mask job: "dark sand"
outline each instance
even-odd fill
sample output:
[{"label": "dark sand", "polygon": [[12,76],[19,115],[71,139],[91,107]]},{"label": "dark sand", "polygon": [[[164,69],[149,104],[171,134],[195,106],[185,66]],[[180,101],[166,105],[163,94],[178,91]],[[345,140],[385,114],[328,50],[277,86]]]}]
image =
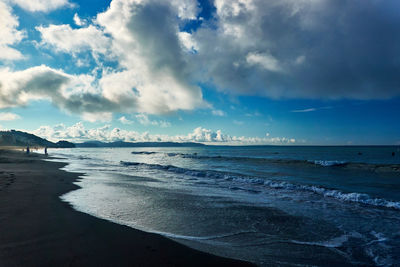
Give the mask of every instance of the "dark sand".
[{"label": "dark sand", "polygon": [[197,251],[158,235],[147,233],[90,216],[76,211],[68,204],[61,201],[58,196],[78,188],[73,182],[78,178],[77,174],[68,173],[59,169],[65,164],[43,161],[41,156],[35,154],[27,155],[20,152],[15,152],[0,150],[0,266],[243,266],[251,264],[220,257]]}]

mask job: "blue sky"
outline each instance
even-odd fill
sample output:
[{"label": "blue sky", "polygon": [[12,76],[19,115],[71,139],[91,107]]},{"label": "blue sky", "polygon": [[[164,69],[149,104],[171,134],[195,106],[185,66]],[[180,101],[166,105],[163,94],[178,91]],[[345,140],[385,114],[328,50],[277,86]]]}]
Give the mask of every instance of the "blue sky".
[{"label": "blue sky", "polygon": [[400,144],[400,51],[400,18],[398,1],[321,1],[201,0],[162,1],[158,0],[124,0],[102,1],[46,0],[36,1],[14,0],[0,0],[1,19],[0,62],[0,128],[25,130],[52,140],[64,139],[74,141],[96,139],[106,141],[193,141],[217,144],[312,144]]}]

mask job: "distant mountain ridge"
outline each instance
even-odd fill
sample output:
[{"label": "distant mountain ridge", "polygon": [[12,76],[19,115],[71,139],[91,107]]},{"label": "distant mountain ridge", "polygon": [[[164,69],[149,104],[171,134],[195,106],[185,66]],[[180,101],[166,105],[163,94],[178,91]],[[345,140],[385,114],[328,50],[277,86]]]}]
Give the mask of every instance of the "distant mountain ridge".
[{"label": "distant mountain ridge", "polygon": [[204,144],[192,142],[186,142],[182,143],[174,142],[134,142],[136,143],[130,142],[118,141],[112,142],[90,141],[82,143],[75,143],[76,147],[130,147],[194,147],[205,146]]},{"label": "distant mountain ridge", "polygon": [[67,141],[60,141],[56,143],[47,140],[39,137],[35,135],[20,131],[12,130],[10,131],[0,131],[0,146],[36,146],[54,148],[72,148],[76,146],[72,143]]},{"label": "distant mountain ridge", "polygon": [[68,141],[62,140],[56,143],[49,141],[45,139],[29,133],[13,130],[8,131],[0,131],[0,146],[36,146],[54,148],[68,148],[81,147],[85,148],[92,147],[194,147],[205,146],[204,144],[192,142],[186,142],[182,143],[174,142],[130,142],[118,141],[112,142],[90,141],[85,142],[81,143],[72,143]]}]

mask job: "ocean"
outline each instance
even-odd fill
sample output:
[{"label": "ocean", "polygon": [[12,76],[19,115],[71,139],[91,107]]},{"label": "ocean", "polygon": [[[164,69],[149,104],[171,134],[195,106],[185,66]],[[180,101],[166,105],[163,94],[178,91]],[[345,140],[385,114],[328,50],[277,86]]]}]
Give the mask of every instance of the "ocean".
[{"label": "ocean", "polygon": [[66,171],[83,173],[77,183],[81,188],[61,196],[62,200],[69,203],[77,210],[104,219],[145,231],[160,234],[196,249],[222,256],[250,261],[262,266],[276,265],[287,266],[342,266],[351,265],[374,266],[400,266],[400,148],[395,146],[331,147],[307,146],[249,146],[245,147],[215,146],[200,147],[136,148],[82,148],[49,150],[50,155],[61,158],[55,161],[67,162]]}]

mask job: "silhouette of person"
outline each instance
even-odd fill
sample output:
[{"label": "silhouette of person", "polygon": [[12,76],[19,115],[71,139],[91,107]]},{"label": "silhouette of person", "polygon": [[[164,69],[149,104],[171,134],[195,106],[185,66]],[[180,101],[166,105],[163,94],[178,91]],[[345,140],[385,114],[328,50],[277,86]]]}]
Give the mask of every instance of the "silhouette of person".
[{"label": "silhouette of person", "polygon": [[46,146],[44,151],[45,155],[48,155],[47,148]]},{"label": "silhouette of person", "polygon": [[29,146],[27,146],[26,150],[26,154],[29,154],[30,152]]}]

